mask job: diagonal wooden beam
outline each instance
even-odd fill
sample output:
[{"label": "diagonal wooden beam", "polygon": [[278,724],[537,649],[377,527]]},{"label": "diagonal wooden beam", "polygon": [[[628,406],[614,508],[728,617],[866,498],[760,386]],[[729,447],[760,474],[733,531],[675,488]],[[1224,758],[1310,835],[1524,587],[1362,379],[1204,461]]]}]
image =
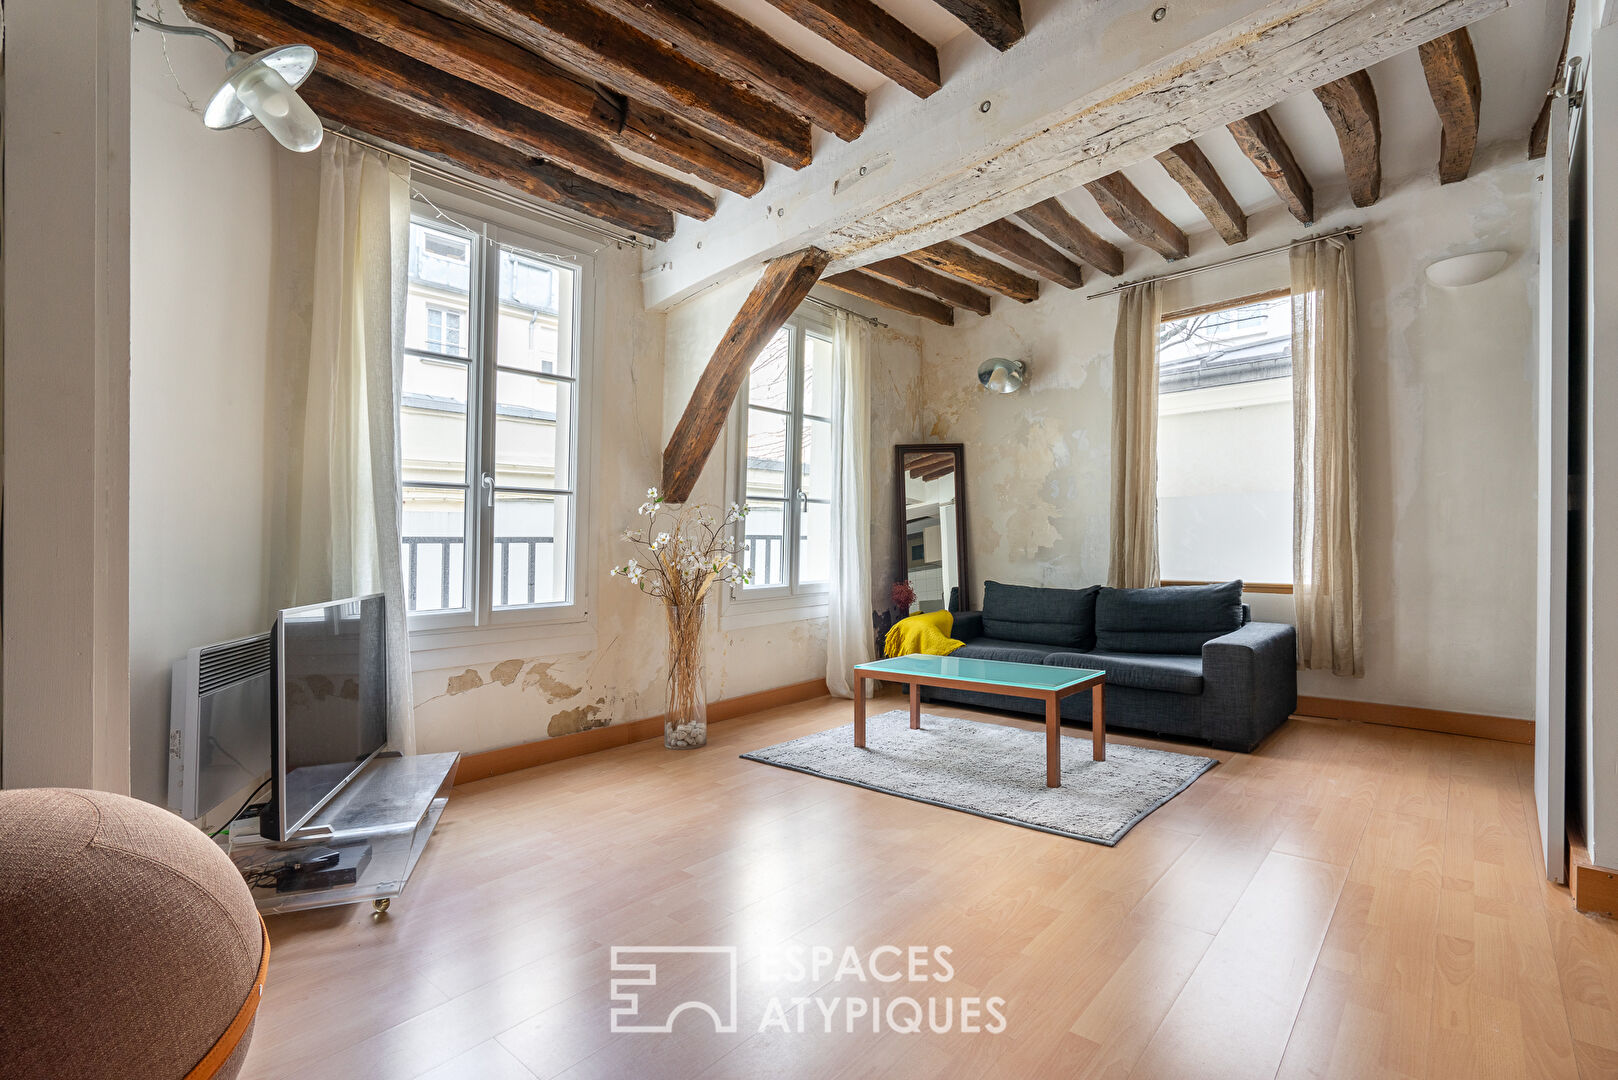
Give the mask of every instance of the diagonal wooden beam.
[{"label": "diagonal wooden beam", "polygon": [[983,315],[989,315],[991,306],[989,296],[973,288],[957,278],[936,272],[901,258],[894,257],[869,264],[859,269],[894,283],[930,293],[951,306]]},{"label": "diagonal wooden beam", "polygon": [[1363,70],[1316,88],[1314,92],[1335,129],[1342,153],[1352,201],[1358,207],[1370,206],[1379,199],[1382,176],[1380,156],[1381,136],[1378,106],[1375,91],[1368,72]]},{"label": "diagonal wooden beam", "polygon": [[1122,250],[1097,234],[1072,214],[1055,198],[1049,198],[1019,212],[1016,216],[1026,225],[1082,262],[1107,275],[1116,277],[1123,273],[1124,259]]},{"label": "diagonal wooden beam", "polygon": [[1001,51],[1006,51],[1025,35],[1019,0],[934,0],[938,5],[955,16],[980,37]]},{"label": "diagonal wooden beam", "polygon": [[870,274],[855,270],[827,276],[821,280],[822,284],[865,299],[899,312],[920,317],[945,326],[954,325],[953,308],[931,297],[900,287]]},{"label": "diagonal wooden beam", "polygon": [[1113,173],[1085,185],[1104,214],[1124,233],[1169,260],[1184,258],[1190,253],[1187,238],[1177,226],[1153,206],[1139,190],[1121,173]]},{"label": "diagonal wooden beam", "polygon": [[963,239],[1034,274],[1070,289],[1076,289],[1082,285],[1083,280],[1081,267],[1038,237],[1006,219],[1000,219],[963,235]]},{"label": "diagonal wooden beam", "polygon": [[903,255],[906,260],[950,275],[976,286],[998,292],[1022,303],[1029,303],[1038,298],[1039,281],[1012,270],[953,241],[946,241]]},{"label": "diagonal wooden beam", "polygon": [[1231,194],[1208,159],[1194,141],[1186,141],[1156,155],[1156,159],[1198,207],[1226,244],[1240,243],[1247,238],[1247,218],[1240,205]]},{"label": "diagonal wooden beam", "polygon": [[182,7],[193,20],[227,34],[271,41],[295,40],[312,46],[319,52],[321,70],[356,89],[445,124],[459,127],[530,156],[553,162],[596,182],[626,191],[677,212],[701,219],[713,216],[714,198],[694,186],[629,161],[598,137],[516,103],[482,87],[458,79],[300,9],[276,0],[182,0]]},{"label": "diagonal wooden beam", "polygon": [[[317,71],[298,91],[313,110],[328,124],[347,127],[419,154],[459,167],[481,177],[506,185],[538,199],[645,236],[666,240],[674,234],[673,214],[641,198],[600,185],[547,162],[538,161],[454,125],[437,122],[357,90]],[[237,46],[257,52],[269,44],[237,37]]]},{"label": "diagonal wooden beam", "polygon": [[1469,173],[1477,142],[1481,101],[1481,81],[1473,46],[1468,30],[1462,28],[1420,45],[1418,50],[1429,88],[1442,125],[1439,173],[1441,183],[1446,184],[1464,180]]},{"label": "diagonal wooden beam", "polygon": [[781,108],[848,141],[862,134],[866,120],[866,98],[860,90],[795,53],[758,28],[711,0],[590,0],[597,6],[646,34],[669,43],[689,57],[753,91]]},{"label": "diagonal wooden beam", "polygon": [[1267,110],[1256,113],[1227,125],[1244,153],[1266,178],[1293,216],[1306,225],[1314,221],[1313,191],[1310,184]]},{"label": "diagonal wooden beam", "polygon": [[766,158],[796,169],[811,161],[810,129],[806,122],[687,57],[670,44],[662,43],[581,0],[433,0],[432,6],[503,36],[533,51],[552,58],[637,99],[651,103]]},{"label": "diagonal wooden beam", "polygon": [[771,4],[854,57],[921,97],[930,96],[941,87],[941,78],[937,53],[933,46],[871,0],[768,0]]},{"label": "diagonal wooden beam", "polygon": [[608,140],[620,147],[746,197],[762,189],[764,177],[762,160],[658,108],[629,100],[496,35],[407,3],[384,0],[291,0],[298,7],[410,57]]},{"label": "diagonal wooden beam", "polygon": [[662,492],[674,504],[687,501],[722,430],[736,395],[755,358],[808,294],[831,258],[821,249],[809,248],[772,260],[727,329],[700,378],[664,452]]}]

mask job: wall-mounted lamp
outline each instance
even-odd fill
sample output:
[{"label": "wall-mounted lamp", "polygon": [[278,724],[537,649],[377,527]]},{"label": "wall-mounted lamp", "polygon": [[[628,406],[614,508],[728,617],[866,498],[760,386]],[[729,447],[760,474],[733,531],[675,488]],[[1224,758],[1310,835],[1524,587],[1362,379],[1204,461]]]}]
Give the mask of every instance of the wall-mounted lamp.
[{"label": "wall-mounted lamp", "polygon": [[1432,284],[1447,288],[1465,287],[1482,282],[1494,276],[1505,266],[1510,257],[1509,252],[1502,250],[1486,250],[1443,259],[1430,263],[1426,270],[1426,276]]},{"label": "wall-mounted lamp", "polygon": [[223,131],[255,118],[280,144],[293,151],[310,152],[321,144],[324,132],[320,120],[295,91],[312,73],[318,58],[315,48],[307,45],[288,45],[265,50],[255,55],[233,50],[225,40],[204,28],[161,23],[141,15],[137,0],[132,4],[134,24],[155,29],[162,33],[201,37],[211,41],[226,54],[227,78],[211,98],[202,115],[207,128]]},{"label": "wall-mounted lamp", "polygon": [[1025,361],[996,357],[984,361],[978,366],[977,374],[980,384],[990,392],[1008,394],[1017,391],[1024,383],[1027,373],[1027,365]]}]

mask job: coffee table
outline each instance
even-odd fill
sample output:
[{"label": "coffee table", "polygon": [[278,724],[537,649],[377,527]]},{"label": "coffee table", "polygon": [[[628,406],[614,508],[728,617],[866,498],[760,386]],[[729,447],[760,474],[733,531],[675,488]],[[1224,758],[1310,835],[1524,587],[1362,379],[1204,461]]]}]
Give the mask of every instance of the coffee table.
[{"label": "coffee table", "polygon": [[920,687],[934,686],[1044,700],[1046,717],[1047,787],[1060,787],[1060,700],[1090,687],[1092,694],[1092,760],[1105,761],[1105,728],[1103,706],[1105,671],[923,654],[914,654],[854,666],[854,743],[857,748],[865,747],[865,678],[909,684],[910,729],[920,729]]}]

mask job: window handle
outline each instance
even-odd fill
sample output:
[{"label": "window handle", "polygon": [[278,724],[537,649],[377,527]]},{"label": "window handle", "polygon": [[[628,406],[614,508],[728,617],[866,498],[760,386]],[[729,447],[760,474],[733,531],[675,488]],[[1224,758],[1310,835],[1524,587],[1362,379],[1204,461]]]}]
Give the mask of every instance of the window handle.
[{"label": "window handle", "polygon": [[809,499],[805,491],[801,488],[796,490],[796,495],[798,500],[801,512],[807,513]]},{"label": "window handle", "polygon": [[494,479],[492,475],[485,473],[481,477],[481,485],[484,497],[484,504],[486,508],[492,509],[494,505]]}]

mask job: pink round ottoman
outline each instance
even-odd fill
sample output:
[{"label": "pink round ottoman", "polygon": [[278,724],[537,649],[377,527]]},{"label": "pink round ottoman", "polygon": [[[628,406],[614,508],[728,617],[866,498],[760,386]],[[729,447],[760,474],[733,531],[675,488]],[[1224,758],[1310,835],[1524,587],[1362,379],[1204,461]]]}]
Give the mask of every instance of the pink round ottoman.
[{"label": "pink round ottoman", "polygon": [[229,859],[203,833],[165,810],[124,796],[70,789],[0,790],[0,1061],[4,1075],[31,1080],[176,1080],[236,1076],[244,1060],[267,967],[270,945],[248,889]]}]

